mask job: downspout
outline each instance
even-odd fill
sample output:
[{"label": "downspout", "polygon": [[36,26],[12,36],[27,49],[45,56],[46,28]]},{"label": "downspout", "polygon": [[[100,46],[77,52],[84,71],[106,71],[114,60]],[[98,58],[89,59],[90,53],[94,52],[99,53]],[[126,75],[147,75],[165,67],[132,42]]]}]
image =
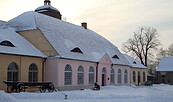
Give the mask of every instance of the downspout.
[{"label": "downspout", "polygon": [[[16,80],[21,81],[22,81],[22,73],[21,75],[22,71],[22,57],[20,55],[20,68],[19,69],[21,70],[18,70],[18,79]],[[19,79],[19,77],[20,77],[20,78]]]},{"label": "downspout", "polygon": [[97,62],[96,69],[96,81],[98,84],[98,66],[99,62]]},{"label": "downspout", "polygon": [[44,82],[44,79],[45,75],[44,74],[45,70],[45,66],[46,58],[45,58],[42,64],[42,82]]}]

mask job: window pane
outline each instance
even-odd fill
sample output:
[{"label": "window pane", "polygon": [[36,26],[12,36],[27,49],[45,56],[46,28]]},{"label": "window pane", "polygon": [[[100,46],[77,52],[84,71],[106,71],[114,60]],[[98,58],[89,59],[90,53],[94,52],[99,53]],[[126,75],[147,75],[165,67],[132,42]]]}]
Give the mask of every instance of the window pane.
[{"label": "window pane", "polygon": [[89,84],[94,84],[94,73],[89,73]]},{"label": "window pane", "polygon": [[13,81],[18,81],[18,72],[13,72]]},{"label": "window pane", "polygon": [[78,84],[83,84],[83,73],[78,73]]},{"label": "window pane", "polygon": [[114,74],[111,74],[111,83],[114,83]]},{"label": "window pane", "polygon": [[12,81],[12,72],[8,72],[7,81]]},{"label": "window pane", "polygon": [[145,79],[145,72],[143,72],[143,82],[147,81]]},{"label": "window pane", "polygon": [[29,82],[32,82],[32,72],[29,72]]},{"label": "window pane", "polygon": [[37,76],[37,72],[33,72],[33,82],[37,82],[38,79],[37,78],[38,74]]},{"label": "window pane", "polygon": [[135,70],[134,72],[133,70],[133,82],[136,82]]}]

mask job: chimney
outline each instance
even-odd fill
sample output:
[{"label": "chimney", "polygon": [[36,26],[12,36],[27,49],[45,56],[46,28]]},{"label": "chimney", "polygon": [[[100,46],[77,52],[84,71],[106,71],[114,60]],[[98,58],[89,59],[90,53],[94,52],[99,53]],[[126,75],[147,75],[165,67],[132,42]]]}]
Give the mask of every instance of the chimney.
[{"label": "chimney", "polygon": [[82,26],[86,29],[87,29],[87,23],[86,22],[82,22],[81,25]]}]

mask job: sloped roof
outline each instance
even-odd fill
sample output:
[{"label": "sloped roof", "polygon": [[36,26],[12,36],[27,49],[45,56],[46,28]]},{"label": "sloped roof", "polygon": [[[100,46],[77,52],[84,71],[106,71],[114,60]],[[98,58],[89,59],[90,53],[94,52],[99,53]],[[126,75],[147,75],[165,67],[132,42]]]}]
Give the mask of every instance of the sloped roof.
[{"label": "sloped roof", "polygon": [[132,57],[126,54],[123,54],[126,59],[127,59],[131,66],[131,67],[136,68],[142,68],[147,69],[147,67],[146,67],[138,61]]},{"label": "sloped roof", "polygon": [[0,26],[5,23],[7,22],[0,20]]},{"label": "sloped roof", "polygon": [[[114,64],[129,65],[128,61],[127,61],[118,49],[118,48],[111,43],[107,40],[98,34],[88,29],[85,29],[84,27],[72,24],[58,19],[34,12],[26,12],[11,20],[8,23],[18,31],[36,29],[38,28],[50,43],[62,58],[74,59],[79,60],[83,60],[88,61],[97,62],[107,53],[111,59],[113,63]],[[83,53],[84,54],[71,52],[72,49],[76,48],[77,46]],[[112,58],[115,54],[118,55],[119,59]],[[21,18],[26,18],[24,19]]]},{"label": "sloped roof", "polygon": [[12,43],[15,47],[5,46],[0,45],[0,53],[7,54],[22,55],[30,56],[41,57],[47,57],[43,54],[31,44],[21,36],[15,32],[15,30],[11,28],[6,28],[8,29],[0,29],[0,43],[4,41],[8,41]]},{"label": "sloped roof", "polygon": [[157,69],[155,70],[158,71],[173,71],[173,57],[163,57],[160,61],[160,62]]}]

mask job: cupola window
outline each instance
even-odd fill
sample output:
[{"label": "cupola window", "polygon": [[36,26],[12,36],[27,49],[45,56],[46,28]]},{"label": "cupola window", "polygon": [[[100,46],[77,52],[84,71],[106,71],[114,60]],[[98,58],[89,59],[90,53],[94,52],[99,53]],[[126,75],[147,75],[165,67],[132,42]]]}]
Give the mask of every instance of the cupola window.
[{"label": "cupola window", "polygon": [[5,46],[16,47],[9,41],[2,41],[0,44],[0,45]]}]

